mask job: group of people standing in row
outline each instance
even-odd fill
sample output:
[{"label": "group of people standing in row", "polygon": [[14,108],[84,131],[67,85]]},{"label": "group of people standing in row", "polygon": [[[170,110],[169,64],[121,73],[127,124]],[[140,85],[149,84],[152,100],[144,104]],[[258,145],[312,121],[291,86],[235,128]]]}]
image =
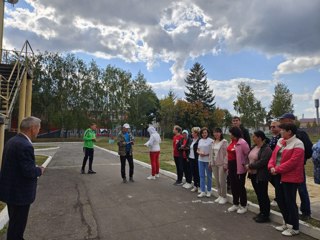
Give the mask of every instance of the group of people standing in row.
[{"label": "group of people standing in row", "polygon": [[[247,192],[245,187],[246,177],[250,178],[254,190],[257,196],[260,212],[254,219],[258,223],[269,222],[270,208],[270,201],[268,193],[268,185],[269,181],[275,188],[275,199],[271,202],[276,202],[284,219],[284,224],[275,228],[286,236],[293,236],[299,234],[299,212],[296,202],[296,195],[299,191],[301,202],[300,209],[302,213],[301,218],[305,220],[310,218],[311,213],[309,196],[306,185],[306,179],[304,167],[306,160],[312,157],[312,143],[306,133],[295,125],[295,115],[286,112],[278,121],[273,121],[270,126],[272,138],[267,138],[264,132],[259,129],[252,134],[253,146],[251,146],[251,138],[248,130],[243,127],[239,117],[235,116],[232,120],[232,126],[229,130],[230,136],[230,143],[225,139],[221,128],[216,128],[212,131],[213,136],[211,139],[209,128],[192,127],[190,137],[188,130],[184,130],[179,126],[173,126],[173,156],[176,168],[177,178],[174,185],[183,187],[197,193],[199,198],[212,196],[212,173],[214,177],[219,197],[214,202],[221,204],[227,203],[227,190],[230,186],[233,199],[233,204],[227,211],[242,214],[247,213]],[[133,165],[132,147],[134,143],[133,137],[129,130],[130,126],[126,122],[118,135],[117,142],[121,165],[121,175],[123,183],[127,183],[126,172],[126,160],[129,164],[129,181],[134,182],[133,177],[134,163]],[[159,177],[160,166],[159,162],[161,138],[154,127],[150,126],[148,130],[150,138],[144,145],[149,147],[151,166],[151,175],[146,179],[153,180]],[[92,169],[91,151],[85,150],[84,166],[89,156],[89,173],[95,173]],[[84,167],[80,171],[84,173]]]},{"label": "group of people standing in row", "polygon": [[[275,197],[274,202],[278,205],[284,220],[284,224],[275,228],[283,233],[281,235],[292,236],[299,234],[299,213],[296,201],[296,195],[299,191],[301,202],[300,209],[302,213],[301,219],[309,219],[311,214],[309,197],[306,185],[306,179],[304,167],[306,160],[312,156],[312,144],[307,134],[295,125],[295,115],[288,113],[280,117],[278,121],[273,121],[270,126],[272,138],[267,138],[264,132],[260,130],[255,131],[252,136],[253,146],[251,146],[251,140],[248,130],[243,127],[239,117],[233,117],[232,126],[229,130],[230,136],[230,143],[225,139],[221,128],[215,128],[212,133],[213,137],[209,137],[211,132],[206,128],[192,127],[190,138],[187,130],[183,130],[178,126],[174,126],[173,153],[177,174],[177,178],[174,184],[198,193],[198,198],[211,197],[212,179],[213,174],[219,197],[214,201],[220,204],[226,204],[227,189],[230,185],[233,200],[233,204],[227,211],[242,214],[247,213],[247,192],[245,187],[246,177],[250,178],[254,190],[257,196],[260,212],[254,219],[258,223],[270,222],[270,201],[268,193],[268,183],[271,182],[275,189]],[[184,175],[186,183],[182,182]]]}]

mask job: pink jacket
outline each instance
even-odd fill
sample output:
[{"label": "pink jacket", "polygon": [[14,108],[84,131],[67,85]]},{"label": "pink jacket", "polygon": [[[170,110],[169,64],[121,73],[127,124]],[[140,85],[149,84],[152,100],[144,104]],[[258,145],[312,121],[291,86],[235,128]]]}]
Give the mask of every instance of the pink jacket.
[{"label": "pink jacket", "polygon": [[[268,164],[268,169],[275,168],[276,173],[281,174],[281,181],[291,183],[300,183],[304,181],[304,177],[303,173],[304,169],[304,146],[303,142],[294,136],[284,142],[283,143],[283,138],[280,138],[277,143],[276,147],[273,152]],[[284,145],[285,147],[282,153],[280,164],[279,166],[276,166],[276,161],[278,152]]]},{"label": "pink jacket", "polygon": [[250,149],[248,143],[242,138],[240,138],[236,144],[235,147],[236,156],[237,166],[237,174],[242,174],[247,172],[245,165],[249,162],[248,159],[248,155],[250,151]]}]

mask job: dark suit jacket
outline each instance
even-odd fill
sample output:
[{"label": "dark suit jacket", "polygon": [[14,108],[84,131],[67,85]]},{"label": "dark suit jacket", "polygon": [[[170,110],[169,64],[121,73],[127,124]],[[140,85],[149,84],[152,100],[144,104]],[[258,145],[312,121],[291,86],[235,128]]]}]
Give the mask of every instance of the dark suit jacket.
[{"label": "dark suit jacket", "polygon": [[37,183],[37,179],[41,174],[41,169],[35,165],[35,160],[34,149],[32,145],[24,135],[18,134],[9,140],[4,147],[1,170],[0,173],[0,200],[8,204],[17,205],[29,205],[35,200]]}]

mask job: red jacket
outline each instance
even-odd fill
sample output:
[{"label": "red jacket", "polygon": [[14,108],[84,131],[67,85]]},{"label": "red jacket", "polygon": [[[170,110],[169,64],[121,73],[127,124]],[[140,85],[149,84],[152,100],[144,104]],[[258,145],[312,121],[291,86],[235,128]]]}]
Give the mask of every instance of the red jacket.
[{"label": "red jacket", "polygon": [[[285,142],[283,138],[279,139],[270,159],[268,165],[269,170],[274,167],[277,174],[281,174],[281,182],[294,183],[300,183],[304,181],[304,173],[303,175],[304,167],[304,147],[303,142],[294,136],[287,140]],[[278,151],[284,146],[285,146],[282,153],[281,158],[280,165],[276,167],[276,162]]]},{"label": "red jacket", "polygon": [[173,156],[175,157],[179,157],[180,155],[180,153],[177,148],[177,145],[179,142],[183,137],[183,135],[181,134],[177,135],[176,134],[173,138],[173,146],[172,144],[173,148]]}]

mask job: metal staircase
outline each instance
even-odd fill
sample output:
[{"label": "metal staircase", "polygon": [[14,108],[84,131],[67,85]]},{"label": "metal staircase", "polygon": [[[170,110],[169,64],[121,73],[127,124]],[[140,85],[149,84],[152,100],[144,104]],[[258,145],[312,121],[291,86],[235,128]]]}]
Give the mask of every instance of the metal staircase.
[{"label": "metal staircase", "polygon": [[2,62],[0,65],[0,117],[4,117],[5,121],[6,126],[11,118],[12,112],[19,94],[20,86],[23,78],[27,73],[27,78],[30,79],[32,74],[31,72],[34,55],[34,53],[28,41],[26,41],[23,46],[20,52],[16,51],[11,51],[3,50],[4,54],[2,58]]}]

